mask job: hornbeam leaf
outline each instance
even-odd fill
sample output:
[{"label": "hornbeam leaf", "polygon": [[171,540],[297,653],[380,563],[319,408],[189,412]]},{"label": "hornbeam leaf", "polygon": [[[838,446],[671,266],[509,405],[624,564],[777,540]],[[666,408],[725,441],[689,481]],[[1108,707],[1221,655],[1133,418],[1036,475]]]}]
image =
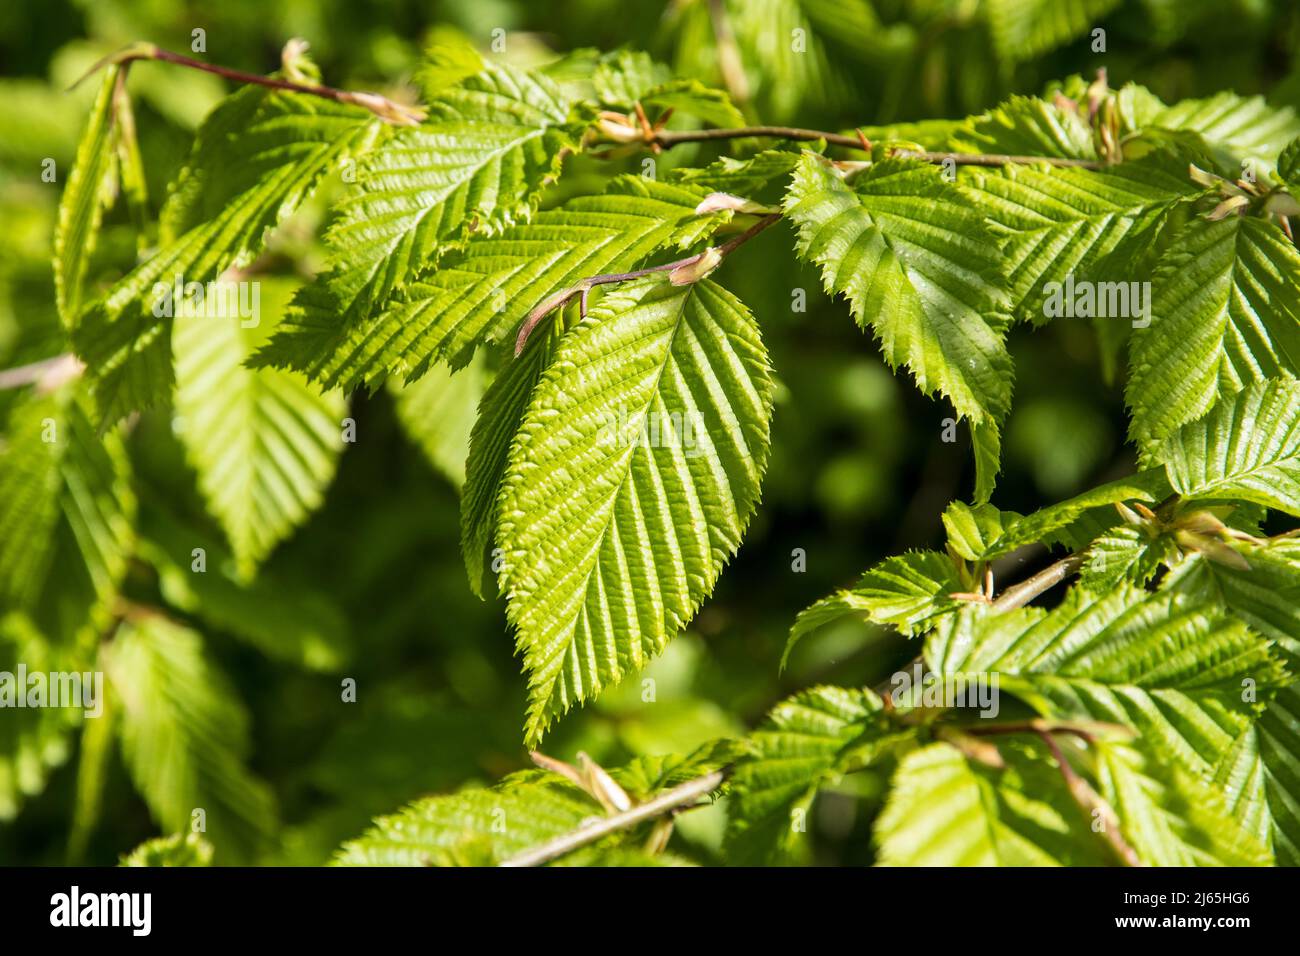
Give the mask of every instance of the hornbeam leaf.
[{"label": "hornbeam leaf", "polygon": [[555,773],[526,771],[509,775],[489,789],[469,789],[453,795],[425,798],[390,816],[379,818],[365,834],[341,847],[334,864],[345,866],[434,866],[491,865],[577,828],[587,819],[604,815],[604,810],[596,800]]},{"label": "hornbeam leaf", "polygon": [[484,339],[499,337],[514,330],[537,304],[584,278],[601,273],[630,270],[663,248],[683,248],[708,235],[731,214],[696,215],[695,208],[706,193],[703,189],[663,184],[637,176],[614,179],[604,195],[578,197],[502,234],[472,239],[463,251],[449,253],[434,272],[410,287],[384,311],[356,324],[341,323],[335,302],[318,283],[304,288],[277,336],[257,355],[256,364],[300,369],[325,387],[351,389],[375,381],[391,371],[402,373],[411,382],[439,360],[461,365]]},{"label": "hornbeam leaf", "polygon": [[59,313],[66,328],[75,326],[82,298],[82,285],[90,258],[96,246],[102,214],[116,196],[116,152],[113,148],[113,94],[122,69],[114,64],[106,70],[87,125],[77,149],[77,154],[60,202],[58,220],[54,237],[54,272],[56,297]]},{"label": "hornbeam leaf", "polygon": [[995,54],[1003,61],[1013,63],[1028,61],[1084,35],[1119,5],[1120,0],[988,0],[982,7],[992,35]]},{"label": "hornbeam leaf", "polygon": [[931,551],[913,551],[888,558],[865,573],[855,588],[838,591],[802,611],[795,620],[782,659],[782,669],[796,644],[804,637],[833,620],[855,615],[882,626],[895,627],[905,635],[912,636],[929,630],[938,618],[959,608],[960,604],[948,595],[966,589],[953,562],[947,555]]},{"label": "hornbeam leaf", "polygon": [[1205,418],[1182,427],[1163,444],[1155,455],[1164,463],[1173,489],[1184,497],[1242,499],[1300,516],[1300,382],[1290,378],[1257,383],[1220,402]]},{"label": "hornbeam leaf", "polygon": [[738,300],[708,280],[681,288],[653,280],[609,297],[562,340],[552,364],[543,374],[511,450],[499,502],[498,541],[504,552],[502,579],[531,687],[526,741],[536,743],[552,719],[643,666],[691,619],[739,543],[756,504],[767,459],[773,386],[766,352],[751,314]]},{"label": "hornbeam leaf", "polygon": [[206,834],[223,858],[248,859],[274,827],[274,802],[270,789],[248,771],[244,763],[248,748],[248,716],[230,682],[206,659],[199,634],[154,614],[123,623],[109,649],[107,670],[121,720],[122,747],[125,766],[155,818],[166,831],[190,831],[195,807],[206,811]]},{"label": "hornbeam leaf", "polygon": [[[345,160],[365,152],[379,134],[381,123],[368,111],[315,97],[280,93],[264,93],[250,117],[238,130],[225,130],[231,116],[219,110],[212,121],[240,141],[240,164],[262,173],[250,182],[237,177],[244,190],[231,194],[216,216],[199,221],[114,285],[103,298],[86,309],[74,334],[75,348],[86,364],[100,418],[110,422],[166,396],[172,383],[170,319],[181,308],[181,295],[193,298],[190,283],[207,284],[232,267],[246,265],[263,246],[267,232],[281,222],[310,196],[325,176]],[[178,222],[189,214],[175,213]]]},{"label": "hornbeam leaf", "polygon": [[75,386],[65,386],[59,393],[28,395],[11,410],[11,425],[0,443],[0,607],[27,610],[44,636],[61,641],[70,638],[104,606],[124,574],[134,538],[133,523],[137,503],[129,482],[130,467],[119,435],[110,432],[100,439],[82,407]]},{"label": "hornbeam leaf", "polygon": [[119,865],[125,867],[210,867],[214,851],[211,844],[198,833],[190,832],[155,838],[141,844],[121,859]]},{"label": "hornbeam leaf", "polygon": [[209,316],[185,309],[174,321],[177,388],[175,406],[180,419],[180,438],[208,505],[229,539],[241,573],[248,576],[270,551],[320,505],[342,449],[342,431],[346,402],[339,392],[323,394],[297,374],[273,369],[249,370],[243,363],[267,334],[277,305],[273,301],[257,326],[246,328],[237,316]]},{"label": "hornbeam leaf", "polygon": [[[1176,204],[1200,190],[1187,176],[1187,160],[1167,151],[1160,151],[1138,160],[1101,171],[1011,165],[998,172],[975,170],[961,180],[1003,240],[1004,269],[1010,284],[1010,299],[1019,317],[1041,324],[1050,317],[1047,283],[1119,282],[1129,308],[1106,316],[1106,321],[1141,320],[1128,296],[1129,287]],[[1104,291],[1098,297],[1098,306],[1109,305]],[[1075,315],[1072,302],[1060,314]]]},{"label": "hornbeam leaf", "polygon": [[332,251],[331,269],[323,279],[342,312],[358,308],[363,314],[380,305],[436,259],[439,249],[473,232],[487,236],[531,216],[539,200],[541,187],[556,177],[565,154],[578,148],[587,121],[570,122],[568,100],[547,77],[503,64],[486,64],[482,72],[447,90],[430,102],[427,121],[398,133],[362,159],[357,170],[358,191],[343,203],[326,239]]},{"label": "hornbeam leaf", "polygon": [[800,816],[806,818],[819,789],[836,784],[842,774],[867,766],[899,738],[889,734],[879,697],[867,691],[825,686],[808,689],[778,704],[749,741],[751,752],[737,763],[731,782],[726,841],[727,861],[742,865],[786,863],[806,853]]},{"label": "hornbeam leaf", "polygon": [[1300,253],[1276,225],[1257,218],[1230,216],[1218,222],[1195,218],[1175,234],[1154,275],[1150,325],[1135,330],[1131,345],[1131,374],[1125,397],[1132,412],[1130,436],[1147,456],[1155,454],[1157,444],[1182,425],[1201,417],[1223,397],[1267,378],[1300,374]]},{"label": "hornbeam leaf", "polygon": [[1074,550],[1084,547],[1099,535],[1120,522],[1114,503],[1129,501],[1157,502],[1169,495],[1170,487],[1163,468],[1150,468],[1131,476],[1098,486],[1075,497],[1022,517],[1003,511],[1003,533],[987,544],[980,558],[987,560],[1007,554],[1032,543],[1063,544]]},{"label": "hornbeam leaf", "polygon": [[1086,159],[1095,158],[1095,150],[1087,121],[1074,111],[1038,98],[1015,96],[985,113],[967,120],[950,133],[947,146],[956,151],[1011,154]]},{"label": "hornbeam leaf", "polygon": [[937,742],[907,755],[898,766],[889,798],[874,827],[879,850],[878,863],[889,866],[996,866],[1103,865],[1112,861],[1100,839],[1090,832],[1084,811],[1074,803],[1055,769],[1030,752],[1006,746],[999,748],[1007,767],[995,770],[972,762],[953,746]]},{"label": "hornbeam leaf", "polygon": [[1013,368],[1003,340],[1005,297],[999,277],[997,247],[978,215],[957,188],[945,182],[939,169],[924,163],[893,160],[877,163],[848,186],[821,157],[806,152],[796,167],[784,209],[798,228],[800,256],[820,266],[827,291],[846,295],[859,324],[874,331],[891,366],[907,365],[924,394],[940,393],[951,401],[959,414],[979,424],[1001,421],[1010,407]]},{"label": "hornbeam leaf", "polygon": [[[1255,832],[1270,832],[1279,865],[1300,866],[1300,736],[1300,685],[1293,680],[1271,699],[1259,720],[1244,730],[1232,751],[1220,762],[1215,781],[1228,799],[1235,816],[1250,818]],[[1251,567],[1244,571],[1194,555],[1173,571],[1162,588],[1213,599],[1260,634],[1274,641],[1294,674],[1300,655],[1300,542],[1288,538],[1265,546],[1239,546]]]},{"label": "hornbeam leaf", "polygon": [[997,673],[1002,689],[1016,695],[1047,718],[1098,720],[1132,727],[1152,746],[1198,775],[1208,777],[1242,731],[1250,724],[1260,706],[1242,698],[1243,679],[1253,681],[1262,693],[1285,683],[1285,672],[1266,641],[1216,607],[1168,593],[1149,595],[1137,587],[1122,585],[1100,597],[1075,586],[1052,612],[1024,608],[1001,614],[974,608],[941,622],[927,642],[926,657],[935,672],[947,675]]},{"label": "hornbeam leaf", "polygon": [[1157,866],[1270,865],[1273,858],[1259,836],[1247,831],[1227,809],[1221,796],[1207,783],[1177,765],[1165,766],[1143,755],[1136,747],[1103,740],[1096,745],[1100,793],[1116,811],[1125,837],[1144,863]]},{"label": "hornbeam leaf", "polygon": [[1189,131],[1199,134],[1221,158],[1229,170],[1236,171],[1246,159],[1263,168],[1270,168],[1283,148],[1300,133],[1300,119],[1291,107],[1273,107],[1262,96],[1244,97],[1225,91],[1204,99],[1187,99],[1144,116],[1146,128]]},{"label": "hornbeam leaf", "polygon": [[497,518],[497,501],[507,464],[511,443],[531,401],[534,388],[553,357],[561,328],[559,317],[548,329],[540,331],[522,354],[500,371],[484,394],[470,435],[465,484],[461,500],[461,549],[472,591],[482,599],[485,567],[491,567],[485,556],[496,536]]}]

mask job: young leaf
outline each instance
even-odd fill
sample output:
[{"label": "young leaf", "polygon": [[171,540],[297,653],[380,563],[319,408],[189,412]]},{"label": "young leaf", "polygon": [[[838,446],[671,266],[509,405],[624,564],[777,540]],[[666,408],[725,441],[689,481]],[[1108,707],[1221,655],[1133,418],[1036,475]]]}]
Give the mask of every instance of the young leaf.
[{"label": "young leaf", "polygon": [[114,65],[107,68],[77,151],[76,158],[60,201],[58,221],[54,237],[54,275],[57,306],[65,328],[72,328],[76,324],[82,298],[82,286],[89,261],[96,247],[102,214],[115,198],[117,189],[116,153],[112,146],[113,98],[122,68]]},{"label": "young leaf", "polygon": [[911,753],[899,763],[887,804],[874,824],[881,866],[985,866],[1102,865],[1111,861],[1101,840],[1088,830],[1086,819],[1052,768],[1010,748],[1001,748],[1009,766],[1000,771],[977,764],[946,743],[935,743]]},{"label": "young leaf", "polygon": [[822,158],[806,152],[798,163],[784,209],[799,230],[798,254],[821,267],[827,291],[845,294],[860,325],[873,329],[891,366],[907,365],[924,394],[940,393],[950,400],[960,415],[979,424],[1000,422],[1010,408],[1012,365],[1001,335],[1006,321],[996,246],[977,213],[936,167],[917,162],[890,160],[876,164],[848,186]]},{"label": "young leaf", "polygon": [[1157,450],[1155,457],[1164,462],[1172,487],[1183,497],[1241,499],[1300,516],[1300,382],[1289,378],[1258,382],[1219,403],[1205,418],[1182,427]]},{"label": "young leaf", "polygon": [[1276,225],[1257,218],[1230,216],[1218,222],[1197,218],[1181,229],[1162,258],[1153,280],[1150,325],[1135,330],[1131,345],[1131,374],[1126,394],[1133,416],[1129,434],[1143,452],[1152,456],[1158,443],[1182,425],[1201,417],[1223,396],[1270,377],[1300,375],[1300,298],[1295,291],[1300,285],[1300,253]]},{"label": "young leaf", "polygon": [[244,763],[248,748],[248,717],[232,684],[206,660],[199,635],[155,614],[124,622],[111,646],[107,671],[121,717],[123,757],[128,771],[155,818],[166,831],[190,832],[196,808],[204,810],[207,834],[223,857],[248,859],[274,827],[274,802],[270,789],[247,770]]},{"label": "young leaf", "polygon": [[1243,697],[1243,680],[1249,679],[1262,690],[1282,685],[1286,675],[1265,641],[1214,607],[1169,594],[1152,595],[1126,585],[1100,597],[1075,587],[1058,608],[1048,613],[1032,608],[998,614],[972,609],[942,623],[927,642],[926,657],[934,671],[944,675],[997,672],[1002,689],[1015,694],[1045,717],[1101,721],[1134,727],[1150,746],[1159,746],[1161,753],[1206,777],[1254,716],[1258,706]]},{"label": "young leaf", "polygon": [[1227,811],[1221,796],[1203,781],[1178,766],[1162,766],[1131,746],[1113,742],[1097,743],[1100,791],[1117,813],[1125,836],[1145,864],[1157,866],[1199,866],[1212,865],[1245,866],[1272,864],[1272,856],[1258,836],[1247,831]]},{"label": "young leaf", "polygon": [[806,853],[806,821],[814,799],[821,787],[834,785],[842,774],[865,767],[900,735],[889,736],[879,697],[867,691],[833,687],[818,687],[803,691],[777,705],[749,739],[750,753],[738,762],[731,783],[725,848],[728,862],[738,865],[785,864]]},{"label": "young leaf", "polygon": [[[179,436],[209,508],[224,529],[242,574],[249,577],[258,564],[320,505],[341,451],[346,402],[338,392],[322,394],[297,374],[271,369],[252,371],[243,364],[267,335],[280,303],[269,302],[267,320],[246,328],[239,315],[210,316],[185,309],[174,320],[177,389],[175,407],[180,420]],[[271,283],[258,283],[276,299],[287,298],[287,292]]]},{"label": "young leaf", "polygon": [[482,72],[441,93],[429,105],[427,121],[399,132],[362,159],[357,170],[358,191],[344,202],[327,238],[332,254],[331,270],[323,279],[342,313],[355,309],[364,314],[378,307],[430,264],[443,246],[457,242],[470,231],[489,236],[516,222],[527,220],[536,207],[542,187],[557,176],[565,154],[578,148],[587,121],[570,122],[568,100],[548,78],[500,63],[486,64]]},{"label": "young leaf", "polygon": [[707,279],[682,288],[651,280],[624,294],[613,294],[562,340],[553,362],[543,375],[511,451],[499,503],[498,541],[504,552],[502,579],[531,687],[526,741],[535,743],[553,718],[643,666],[691,619],[739,542],[756,504],[767,457],[773,391],[767,355],[752,316],[739,301]]},{"label": "young leaf", "polygon": [[705,191],[650,181],[638,176],[614,179],[604,195],[577,197],[559,208],[538,214],[532,222],[509,229],[501,235],[472,239],[463,251],[448,254],[432,274],[410,286],[392,306],[358,324],[340,323],[336,305],[317,283],[304,289],[275,337],[257,357],[256,364],[299,369],[327,388],[353,388],[376,381],[389,372],[400,372],[411,382],[439,360],[462,366],[479,343],[514,331],[534,307],[558,291],[592,275],[630,270],[663,248],[683,248],[708,235],[731,214],[696,215],[695,210]]},{"label": "young leaf", "polygon": [[[246,265],[263,246],[267,232],[281,222],[312,194],[326,174],[368,149],[377,134],[377,121],[369,111],[310,96],[276,93],[264,95],[246,124],[239,128],[241,167],[259,173],[253,180],[237,179],[243,190],[231,196],[216,215],[195,225],[115,284],[102,298],[87,309],[73,335],[76,350],[86,363],[100,417],[108,422],[166,397],[172,384],[170,317],[181,310],[181,297],[190,295],[191,283],[207,284],[233,266]],[[213,122],[229,122],[224,113]]]},{"label": "young leaf", "polygon": [[211,865],[213,854],[213,846],[199,834],[191,832],[155,838],[141,844],[121,859],[120,866],[129,867],[206,867]]}]

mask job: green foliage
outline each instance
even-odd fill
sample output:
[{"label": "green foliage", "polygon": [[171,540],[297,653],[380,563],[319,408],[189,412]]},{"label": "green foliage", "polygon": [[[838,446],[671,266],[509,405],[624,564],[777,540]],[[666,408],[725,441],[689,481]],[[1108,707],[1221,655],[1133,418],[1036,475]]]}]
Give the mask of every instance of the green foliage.
[{"label": "green foliage", "polygon": [[680,288],[659,279],[610,295],[561,341],[550,366],[542,376],[511,448],[500,493],[497,538],[503,550],[503,584],[531,687],[526,741],[535,743],[553,718],[645,665],[689,621],[739,543],[756,504],[768,453],[772,392],[768,358],[752,315],[737,299],[706,279]]},{"label": "green foliage", "polygon": [[[590,27],[507,3],[520,21],[574,41],[553,57],[531,36],[482,53],[446,23],[415,41],[327,3],[342,25],[317,48],[331,81],[291,43],[271,84],[214,66],[242,86],[227,96],[173,62],[115,66],[77,101],[85,132],[33,82],[0,80],[0,437],[0,668],[106,673],[105,714],[47,707],[0,718],[0,820],[17,817],[75,751],[71,820],[66,856],[152,866],[326,861],[349,865],[497,865],[569,836],[543,863],[610,865],[840,861],[901,865],[1300,864],[1300,544],[1300,434],[1299,69],[1265,98],[1218,91],[1276,79],[1252,68],[1238,84],[1187,67],[1188,50],[1277,65],[1279,49],[1237,36],[1210,3],[1013,0],[937,3],[800,0],[671,4],[664,16],[594,0]],[[1045,478],[1042,434],[1087,400],[1089,451]],[[1153,43],[1106,61],[1125,87],[1078,75],[1099,25]],[[1247,34],[1288,36],[1279,4],[1235,12]],[[108,834],[127,800],[166,837]],[[576,755],[521,771],[520,741]],[[585,49],[623,20],[638,49]],[[239,1],[251,50],[264,49],[264,16]],[[51,58],[51,85],[91,53],[74,46]],[[376,75],[414,78],[376,93],[340,92]],[[30,188],[48,149],[58,189]],[[1110,308],[1061,307],[1076,287]],[[468,36],[481,22],[453,4]],[[870,569],[846,588],[846,562]]]}]

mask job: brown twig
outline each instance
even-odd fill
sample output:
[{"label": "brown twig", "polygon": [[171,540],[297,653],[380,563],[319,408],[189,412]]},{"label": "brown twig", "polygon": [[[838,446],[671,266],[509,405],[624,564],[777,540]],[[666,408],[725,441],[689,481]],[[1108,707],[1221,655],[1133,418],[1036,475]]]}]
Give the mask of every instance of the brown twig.
[{"label": "brown twig", "polygon": [[145,43],[138,43],[103,58],[75,83],[74,87],[87,77],[110,64],[126,64],[140,59],[171,63],[214,74],[234,82],[259,85],[267,88],[311,95],[337,102],[359,106],[396,125],[416,126],[426,115],[422,109],[397,103],[381,95],[367,92],[341,90],[324,85],[304,83],[286,79],[261,75],[207,63]]},{"label": "brown twig", "polygon": [[588,293],[592,288],[601,285],[625,282],[657,273],[674,271],[698,264],[707,256],[715,256],[719,262],[735,249],[767,228],[781,218],[778,212],[764,217],[743,232],[717,247],[712,247],[694,255],[659,265],[629,272],[601,274],[583,279],[573,286],[558,291],[545,299],[527,315],[517,335],[514,353],[516,357],[521,354],[532,332],[545,316],[566,305],[576,297],[580,297],[582,314],[585,318]]},{"label": "brown twig", "polygon": [[1052,588],[1080,570],[1087,559],[1084,551],[1067,556],[1027,579],[1006,589],[992,604],[994,610],[1000,612],[1021,607]]},{"label": "brown twig", "polygon": [[[780,126],[754,126],[739,128],[720,128],[696,130],[659,130],[650,141],[667,149],[680,143],[713,141],[755,137],[803,141],[823,140],[829,144],[863,151],[863,134],[859,131],[853,136],[812,129]],[[898,149],[892,155],[898,158],[914,159],[937,164],[950,161],[957,165],[996,166],[1041,163],[1055,166],[1099,169],[1102,165],[1098,161],[1071,158],[1005,154],[982,154]]]},{"label": "brown twig", "polygon": [[501,867],[534,867],[548,862],[618,831],[691,805],[720,786],[725,778],[724,771],[718,770],[686,782],[663,793],[651,800],[623,812],[599,819],[541,845],[514,855],[501,863]]}]

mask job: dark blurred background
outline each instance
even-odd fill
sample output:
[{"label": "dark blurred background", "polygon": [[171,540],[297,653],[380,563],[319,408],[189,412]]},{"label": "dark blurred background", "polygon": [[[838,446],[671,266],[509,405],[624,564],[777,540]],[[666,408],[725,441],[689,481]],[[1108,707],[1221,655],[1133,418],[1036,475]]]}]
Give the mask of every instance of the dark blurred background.
[{"label": "dark blurred background", "polygon": [[[332,636],[331,662],[314,669],[272,658],[208,625],[203,636],[252,716],[254,769],[275,791],[279,816],[253,860],[317,864],[370,820],[422,794],[490,780],[528,763],[520,742],[525,686],[499,601],[479,602],[468,587],[458,547],[458,492],[403,433],[388,393],[353,399],[360,440],[347,448],[324,507],[272,557],[262,577],[309,600]],[[953,497],[969,498],[973,478],[968,436],[941,442],[947,407],[921,398],[906,375],[894,377],[841,303],[829,301],[813,271],[793,263],[789,230],[780,226],[729,259],[719,279],[749,304],[764,328],[780,384],[763,502],[740,551],[692,626],[649,671],[558,723],[544,749],[565,759],[584,749],[601,763],[678,750],[752,726],[774,701],[803,685],[877,681],[910,653],[895,640],[853,623],[830,628],[801,645],[783,674],[777,664],[795,613],[893,552],[942,545],[940,511]],[[723,85],[706,0],[628,3],[624,0],[220,0],[9,0],[0,6],[0,368],[42,353],[42,339],[57,329],[49,259],[58,190],[39,181],[44,157],[69,167],[95,84],[64,91],[99,56],[138,39],[188,53],[195,28],[205,30],[206,60],[254,72],[274,70],[286,39],[304,36],[330,85],[393,92],[410,79],[428,42],[457,32],[484,48],[504,29],[506,58],[535,63],[581,47],[643,49],[710,84]],[[746,112],[755,120],[833,129],[975,113],[1013,92],[1039,93],[1049,81],[1106,67],[1113,87],[1136,80],[1168,100],[1233,90],[1300,107],[1300,71],[1292,55],[1300,29],[1300,6],[1292,0],[1152,0],[1069,4],[1088,13],[1071,31],[1044,39],[1007,14],[1036,4],[986,0],[745,0],[727,3],[745,66]],[[1020,326],[1011,335],[1018,380],[996,504],[1026,512],[1129,470],[1120,382],[1107,379],[1092,331],[1083,323],[1058,323],[1038,332]],[[130,73],[152,202],[157,207],[202,118],[227,88],[216,77],[145,62]],[[177,531],[213,535],[163,410],[144,415],[131,435],[144,527],[159,539]],[[0,825],[0,863],[63,862],[76,788],[76,736],[43,789]],[[158,830],[118,764],[112,764],[98,825],[80,858],[105,864]],[[814,835],[819,863],[867,860],[864,810],[878,783],[868,778],[819,804]],[[590,188],[635,163],[579,158],[548,202]],[[107,219],[100,258],[106,273],[130,263],[134,245],[126,213],[116,208]],[[691,816],[684,835],[707,861],[721,833],[721,811]],[[319,240],[309,231],[285,238],[277,252],[308,268],[319,266]],[[797,27],[809,30],[809,54],[796,62],[764,35]],[[717,151],[680,148],[660,157],[661,167],[707,160]],[[340,708],[337,689],[342,676],[357,678],[358,703]],[[142,563],[131,586],[157,590],[156,571]],[[641,677],[655,679],[655,701],[643,702]],[[1097,27],[1105,29],[1106,53],[1092,52]],[[796,288],[806,290],[807,311],[792,310]],[[806,570],[795,571],[796,548],[806,556]]]}]

